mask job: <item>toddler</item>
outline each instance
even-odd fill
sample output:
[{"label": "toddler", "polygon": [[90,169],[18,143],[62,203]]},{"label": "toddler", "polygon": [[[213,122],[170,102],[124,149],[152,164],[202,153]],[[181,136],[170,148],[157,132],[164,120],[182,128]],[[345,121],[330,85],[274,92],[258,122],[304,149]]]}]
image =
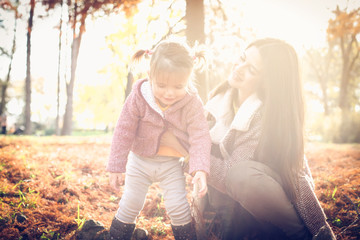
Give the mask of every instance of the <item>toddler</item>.
[{"label": "toddler", "polygon": [[[112,222],[110,229],[110,239],[130,239],[134,230],[136,218],[142,209],[149,186],[154,182],[158,182],[164,193],[164,204],[171,221],[172,228],[175,239],[196,239],[195,230],[191,223],[192,219],[187,196],[184,171],[179,159],[183,158],[188,159],[188,171],[193,177],[192,183],[199,185],[199,197],[203,197],[207,191],[207,176],[209,172],[209,164],[211,141],[202,103],[196,91],[191,82],[193,71],[199,64],[194,64],[195,60],[206,60],[202,51],[198,51],[192,54],[191,49],[186,44],[173,41],[163,41],[157,45],[154,51],[140,50],[134,54],[133,61],[138,61],[145,56],[150,56],[150,66],[147,79],[138,80],[134,85],[132,91],[126,100],[114,132],[107,169],[110,173],[110,185],[117,190],[123,183],[125,174],[125,186],[118,210]],[[195,61],[199,63],[203,61]]]}]

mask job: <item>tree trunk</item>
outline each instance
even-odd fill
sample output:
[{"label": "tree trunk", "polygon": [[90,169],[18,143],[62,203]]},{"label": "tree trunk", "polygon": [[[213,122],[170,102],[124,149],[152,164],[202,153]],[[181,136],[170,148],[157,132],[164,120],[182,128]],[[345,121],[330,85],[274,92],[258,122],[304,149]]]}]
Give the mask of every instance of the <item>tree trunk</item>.
[{"label": "tree trunk", "polygon": [[[205,44],[204,19],[204,5],[203,0],[186,0],[186,36],[189,43],[192,48],[197,41],[199,44]],[[204,103],[207,101],[207,96],[209,89],[206,71],[202,72],[196,72],[196,85],[200,96]]]},{"label": "tree trunk", "polygon": [[[324,114],[326,116],[328,116],[330,112],[329,109],[328,105],[328,101],[327,88],[326,83],[322,83],[321,86],[322,91],[323,95],[323,99],[321,100],[323,100]],[[325,79],[324,81],[326,81]]]},{"label": "tree trunk", "polygon": [[131,92],[134,80],[133,74],[129,69],[127,77],[127,84],[125,90],[125,92],[124,103],[126,99],[130,93]]},{"label": "tree trunk", "polygon": [[61,59],[62,41],[62,30],[63,12],[63,0],[61,2],[61,11],[59,27],[59,35],[58,62],[58,67],[57,86],[57,109],[56,114],[55,129],[55,133],[56,135],[60,135],[59,121],[60,119],[60,110],[59,112],[60,106],[60,89],[61,71]]},{"label": "tree trunk", "polygon": [[31,56],[31,35],[33,23],[34,10],[35,6],[35,0],[30,0],[30,14],[28,22],[27,41],[27,62],[26,60],[27,66],[26,74],[25,89],[25,129],[24,133],[27,134],[31,134],[31,70],[30,72],[31,62],[30,58]]},{"label": "tree trunk", "polygon": [[187,24],[186,29],[186,36],[189,43],[192,47],[194,45],[197,40],[200,44],[205,42],[204,23],[204,7],[203,0],[186,0],[186,20]]},{"label": "tree trunk", "polygon": [[325,68],[321,78],[319,79],[323,95],[323,99],[324,114],[325,116],[329,116],[330,112],[328,102],[328,97],[327,90],[328,88],[327,83],[329,78],[330,64],[333,57],[332,54],[332,49],[330,45],[329,47],[326,59],[325,58],[326,63],[325,64]]},{"label": "tree trunk", "polygon": [[73,107],[73,92],[74,88],[75,76],[77,66],[77,62],[80,46],[83,31],[80,30],[79,35],[75,38],[73,39],[71,55],[71,73],[70,82],[66,84],[67,97],[67,101],[65,111],[63,122],[63,126],[62,130],[61,135],[71,135],[72,131],[72,127]]},{"label": "tree trunk", "polygon": [[320,60],[317,60],[315,55],[313,55],[309,50],[307,53],[309,63],[315,74],[319,84],[321,88],[322,96],[322,103],[324,110],[324,115],[327,116],[330,114],[328,103],[328,96],[327,91],[328,87],[327,84],[329,76],[330,67],[331,59],[332,61],[331,47],[330,47],[326,56],[320,58],[323,58],[325,62],[324,67],[321,63],[320,65],[316,62]]},{"label": "tree trunk", "polygon": [[349,72],[347,62],[348,61],[344,61],[343,65],[344,64],[341,76],[340,90],[339,101],[339,106],[341,110],[341,123],[339,131],[339,136],[337,140],[335,142],[341,143],[345,143],[348,142],[349,138],[351,138],[350,134],[351,128],[350,111],[350,106],[348,93],[349,77],[350,79]]},{"label": "tree trunk", "polygon": [[354,130],[352,127],[352,121],[350,111],[347,109],[341,109],[341,121],[340,126],[338,130],[338,134],[335,135],[334,142],[337,143],[347,143],[352,142],[353,137],[354,138],[353,134]]},{"label": "tree trunk", "polygon": [[360,51],[355,47],[356,54],[351,58],[351,54],[353,50],[353,45],[357,46],[355,37],[352,37],[351,41],[346,46],[342,38],[341,41],[341,47],[343,62],[341,77],[339,99],[339,106],[341,110],[342,114],[341,118],[341,123],[339,135],[339,142],[345,143],[346,142],[353,141],[354,137],[353,136],[353,121],[351,118],[351,100],[350,96],[351,94],[349,86],[350,85],[351,73],[353,72],[356,60],[360,57]]},{"label": "tree trunk", "polygon": [[17,28],[18,14],[16,9],[15,14],[14,33],[12,48],[10,56],[10,61],[8,69],[8,71],[6,79],[4,83],[1,87],[1,94],[0,111],[0,115],[1,115],[5,112],[5,108],[7,99],[7,93],[6,95],[7,90],[10,80],[10,76],[12,68],[12,64],[15,51],[16,47],[16,36]]},{"label": "tree trunk", "polygon": [[343,62],[343,66],[342,70],[340,86],[339,105],[340,109],[343,110],[348,109],[349,105],[348,92],[349,79],[350,75],[349,74],[351,70],[348,65],[348,58],[345,58]]},{"label": "tree trunk", "polygon": [[312,63],[312,65],[313,67],[318,79],[321,88],[322,96],[322,102],[324,110],[324,115],[327,116],[329,115],[330,111],[329,112],[328,101],[328,97],[327,90],[328,89],[327,84],[329,67],[325,68],[325,70],[323,74],[319,73],[321,71],[317,69],[316,68]]}]

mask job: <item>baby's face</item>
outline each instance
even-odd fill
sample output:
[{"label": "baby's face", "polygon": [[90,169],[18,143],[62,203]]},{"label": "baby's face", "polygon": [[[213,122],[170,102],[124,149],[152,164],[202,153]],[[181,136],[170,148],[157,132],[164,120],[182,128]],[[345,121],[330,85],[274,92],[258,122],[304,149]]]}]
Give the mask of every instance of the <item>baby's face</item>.
[{"label": "baby's face", "polygon": [[162,107],[170,106],[180,100],[186,95],[188,82],[189,82],[190,74],[183,74],[168,72],[156,77],[151,79],[152,90],[155,98],[157,99]]}]

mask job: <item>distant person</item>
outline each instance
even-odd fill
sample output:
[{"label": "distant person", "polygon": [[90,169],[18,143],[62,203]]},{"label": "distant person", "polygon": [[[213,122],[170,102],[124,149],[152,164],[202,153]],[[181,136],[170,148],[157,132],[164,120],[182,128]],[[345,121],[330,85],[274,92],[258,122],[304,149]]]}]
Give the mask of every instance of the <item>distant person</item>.
[{"label": "distant person", "polygon": [[286,239],[299,240],[322,239],[336,239],[328,223],[314,191],[314,183],[304,153],[304,104],[297,55],[292,46],[278,39],[260,39],[250,44],[243,53],[238,53],[240,58],[233,67],[229,79],[215,89],[205,107],[209,114],[210,134],[213,141],[210,162],[209,188],[208,195],[210,204],[216,211],[222,220],[221,230],[224,239],[239,239],[252,233],[260,235],[257,239]]},{"label": "distant person", "polygon": [[193,177],[193,184],[199,184],[199,198],[203,197],[207,191],[207,176],[210,168],[209,163],[211,143],[208,126],[205,116],[202,103],[191,81],[194,67],[198,67],[205,59],[204,52],[198,50],[193,56],[190,48],[183,43],[171,41],[163,41],[153,51],[139,50],[134,54],[133,60],[138,61],[145,56],[151,57],[148,78],[136,82],[123,107],[114,132],[107,169],[110,173],[110,184],[114,189],[119,190],[119,186],[123,184],[125,171],[125,185],[123,194],[120,201],[118,210],[112,222],[110,229],[110,239],[130,239],[134,230],[136,218],[142,209],[149,186],[154,182],[160,182],[159,186],[164,190],[164,204],[171,221],[172,228],[175,239],[196,239],[196,233],[192,221],[190,208],[186,196],[186,185],[184,171],[179,158],[189,158],[189,172]]},{"label": "distant person", "polygon": [[18,126],[16,123],[15,125],[15,129],[13,133],[13,135],[22,135],[24,132],[24,127],[22,126]]},{"label": "distant person", "polygon": [[6,135],[7,131],[7,118],[6,114],[3,113],[0,117],[1,130],[1,134]]}]

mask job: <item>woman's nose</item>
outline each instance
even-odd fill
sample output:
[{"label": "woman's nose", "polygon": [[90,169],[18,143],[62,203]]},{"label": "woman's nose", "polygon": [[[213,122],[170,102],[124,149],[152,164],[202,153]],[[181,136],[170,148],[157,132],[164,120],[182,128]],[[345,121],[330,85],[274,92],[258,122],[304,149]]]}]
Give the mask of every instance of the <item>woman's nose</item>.
[{"label": "woman's nose", "polygon": [[246,64],[244,63],[238,63],[234,65],[233,70],[234,71],[239,72],[237,73],[241,73],[245,68]]}]

